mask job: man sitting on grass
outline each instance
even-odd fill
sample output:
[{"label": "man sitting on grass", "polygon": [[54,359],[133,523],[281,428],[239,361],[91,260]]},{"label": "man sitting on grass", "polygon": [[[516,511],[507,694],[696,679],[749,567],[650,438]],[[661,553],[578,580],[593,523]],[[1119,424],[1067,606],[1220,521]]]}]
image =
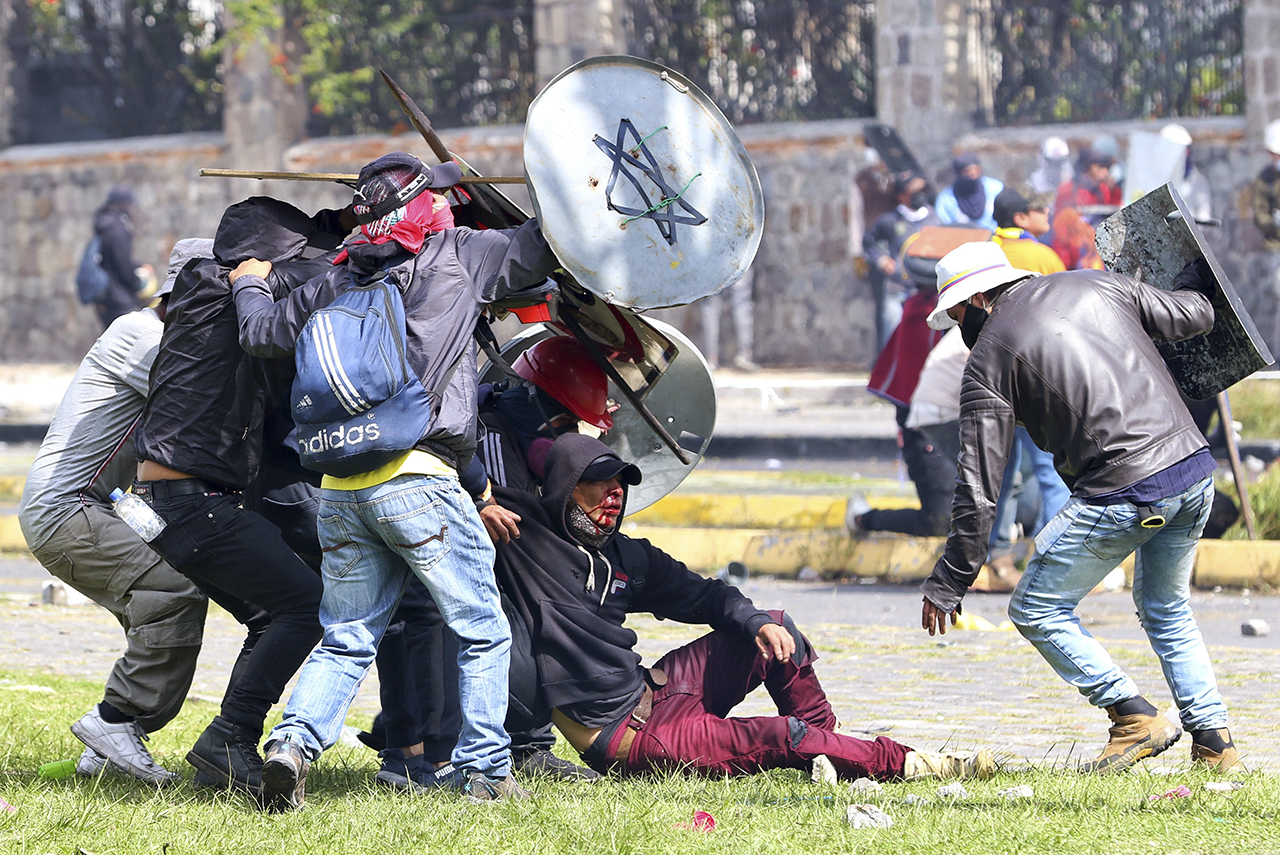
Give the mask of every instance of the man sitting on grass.
[{"label": "man sitting on grass", "polygon": [[[652,770],[687,769],[704,775],[744,775],[775,768],[809,769],[824,754],[840,778],[986,777],[995,769],[991,752],[931,754],[917,751],[883,736],[869,742],[836,733],[837,720],[812,668],[817,653],[784,613],[760,611],[735,587],[699,575],[647,542],[618,533],[628,487],[639,483],[642,473],[595,438],[570,433],[559,438],[548,456],[542,497],[499,486],[494,492],[499,503],[519,514],[520,536],[498,546],[495,571],[530,630],[539,674],[541,703],[551,708],[553,721],[590,767],[632,775]],[[664,656],[652,669],[641,668],[634,632],[622,626],[628,612],[644,612],[688,623],[708,623],[715,631]],[[762,682],[779,708],[777,717],[728,718],[729,711]]]}]

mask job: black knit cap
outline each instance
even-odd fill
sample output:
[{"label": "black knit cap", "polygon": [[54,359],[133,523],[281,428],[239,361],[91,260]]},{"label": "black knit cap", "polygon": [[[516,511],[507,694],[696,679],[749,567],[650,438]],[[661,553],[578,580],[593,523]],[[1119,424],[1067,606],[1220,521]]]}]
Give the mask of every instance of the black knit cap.
[{"label": "black knit cap", "polygon": [[358,176],[353,203],[353,212],[361,224],[371,223],[406,204],[426,189],[441,189],[456,185],[461,178],[461,171],[456,163],[450,162],[431,167],[426,166],[419,158],[405,152],[396,151],[382,156],[363,167]]}]

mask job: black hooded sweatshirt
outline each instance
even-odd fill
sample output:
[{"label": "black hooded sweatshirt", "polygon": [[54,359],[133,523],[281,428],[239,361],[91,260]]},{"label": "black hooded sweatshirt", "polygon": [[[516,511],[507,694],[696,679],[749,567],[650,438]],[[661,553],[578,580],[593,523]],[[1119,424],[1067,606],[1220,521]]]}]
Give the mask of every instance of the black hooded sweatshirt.
[{"label": "black hooded sweatshirt", "polygon": [[750,639],[772,619],[735,588],[697,574],[648,542],[615,532],[599,550],[577,542],[566,528],[565,514],[582,473],[597,457],[618,455],[598,440],[577,433],[560,436],[548,457],[542,498],[508,488],[494,488],[499,503],[521,514],[520,537],[498,547],[495,569],[499,584],[529,628],[545,702],[588,728],[604,727],[631,713],[643,692],[643,675],[634,632],[622,625],[628,612],[651,612],[655,616],[737,632]]},{"label": "black hooded sweatshirt", "polygon": [[262,432],[266,387],[288,391],[293,364],[291,359],[269,366],[245,353],[240,346],[238,319],[227,276],[241,261],[252,258],[273,262],[269,283],[278,298],[331,268],[336,251],[307,260],[299,258],[310,243],[336,245],[342,237],[326,231],[337,218],[326,210],[312,218],[287,203],[266,197],[253,197],[227,209],[215,234],[214,259],[194,259],[179,273],[169,300],[161,344],[150,374],[148,399],[134,436],[137,456],[225,487],[243,491],[255,478],[262,455]]}]

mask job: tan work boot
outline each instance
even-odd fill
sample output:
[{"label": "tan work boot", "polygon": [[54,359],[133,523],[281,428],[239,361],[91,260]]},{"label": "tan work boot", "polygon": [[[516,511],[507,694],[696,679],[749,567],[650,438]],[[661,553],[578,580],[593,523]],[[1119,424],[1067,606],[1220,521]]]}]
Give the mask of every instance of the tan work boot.
[{"label": "tan work boot", "polygon": [[1106,710],[1113,723],[1108,744],[1097,758],[1080,766],[1080,772],[1095,773],[1120,771],[1130,767],[1142,759],[1159,754],[1179,740],[1182,730],[1158,712],[1153,715],[1137,714],[1122,716],[1117,714],[1111,706]]},{"label": "tan work boot", "polygon": [[1191,759],[1194,764],[1203,764],[1215,772],[1225,772],[1233,770],[1240,765],[1240,756],[1232,740],[1228,729],[1223,728],[1215,731],[1209,731],[1205,733],[1214,734],[1226,744],[1220,751],[1195,741],[1196,734],[1193,733],[1193,741],[1191,749]]},{"label": "tan work boot", "polygon": [[1012,554],[1005,554],[993,558],[982,566],[970,589],[976,592],[1003,593],[1012,592],[1016,587],[1023,573],[1017,568],[1016,561]]},{"label": "tan work boot", "polygon": [[904,763],[903,780],[913,780],[923,778],[940,778],[983,779],[991,777],[996,772],[996,762],[993,753],[988,749],[983,749],[976,752],[943,752],[935,753],[912,751],[907,754]]}]

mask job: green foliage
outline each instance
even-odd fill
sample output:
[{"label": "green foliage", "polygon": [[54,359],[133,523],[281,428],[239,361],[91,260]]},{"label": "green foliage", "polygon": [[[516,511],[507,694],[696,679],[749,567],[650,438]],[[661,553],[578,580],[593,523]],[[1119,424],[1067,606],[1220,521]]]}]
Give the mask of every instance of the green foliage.
[{"label": "green foliage", "polygon": [[376,76],[376,70],[384,67],[438,125],[449,126],[521,122],[533,95],[534,82],[531,31],[532,0],[499,0],[479,5],[461,0],[287,0],[226,0],[226,10],[236,25],[226,38],[231,45],[272,32],[295,34],[301,46],[296,55],[277,57],[277,69],[284,75],[300,74],[305,79],[313,112],[308,130],[314,135],[386,133],[404,125],[404,116]]},{"label": "green foliage", "polygon": [[1232,387],[1229,393],[1233,419],[1242,423],[1241,434],[1244,440],[1280,438],[1280,381],[1265,379],[1248,379]]},{"label": "green foliage", "polygon": [[630,0],[624,18],[629,52],[675,69],[693,80],[734,122],[789,121],[873,116],[875,112],[875,73],[874,4],[865,0],[786,0],[764,4],[734,0]]},{"label": "green foliage", "polygon": [[1168,0],[1159,4],[1132,0],[1102,4],[1087,0],[1041,0],[1032,3],[997,0],[991,6],[989,56],[997,68],[994,118],[1000,124],[1034,124],[1044,122],[1077,122],[1177,116],[1230,115],[1244,112],[1242,0]]},{"label": "green foliage", "polygon": [[154,134],[213,129],[220,125],[221,89],[218,60],[207,51],[216,38],[216,23],[200,16],[186,0],[122,0],[118,3],[73,2],[69,0],[17,0],[15,30],[24,36],[13,41],[26,47],[18,56],[25,69],[19,85],[32,91],[23,101],[28,109],[15,120],[15,136],[20,143]]},{"label": "green foliage", "polygon": [[[1248,491],[1257,537],[1266,540],[1280,540],[1280,466],[1272,465],[1258,480],[1249,482]],[[1233,526],[1224,533],[1223,539],[1232,540],[1244,540],[1249,537],[1242,516]],[[1220,480],[1215,485],[1217,490],[1230,497],[1239,505],[1239,494],[1235,484],[1229,481]]]}]

